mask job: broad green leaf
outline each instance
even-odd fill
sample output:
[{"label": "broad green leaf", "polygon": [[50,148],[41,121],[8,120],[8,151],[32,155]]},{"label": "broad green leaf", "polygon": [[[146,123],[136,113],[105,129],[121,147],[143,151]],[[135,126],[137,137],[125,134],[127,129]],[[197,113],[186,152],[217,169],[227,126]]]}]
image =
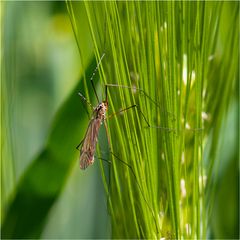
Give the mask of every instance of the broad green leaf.
[{"label": "broad green leaf", "polygon": [[[29,167],[22,177],[16,189],[16,193],[9,207],[2,224],[1,233],[3,238],[37,238],[41,235],[47,215],[56,200],[61,192],[68,178],[69,173],[73,165],[78,158],[79,153],[75,148],[84,136],[87,124],[87,116],[85,110],[77,93],[81,90],[85,96],[84,86],[90,88],[90,81],[85,82],[83,76],[76,87],[60,109],[55,118],[46,146],[35,160]],[[96,64],[93,58],[86,71],[86,76],[90,76]]]}]

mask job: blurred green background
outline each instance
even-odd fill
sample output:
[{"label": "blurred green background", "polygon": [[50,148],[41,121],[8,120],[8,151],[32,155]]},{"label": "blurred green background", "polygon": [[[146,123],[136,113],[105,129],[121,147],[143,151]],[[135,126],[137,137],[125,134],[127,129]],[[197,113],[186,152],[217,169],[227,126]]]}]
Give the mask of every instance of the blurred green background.
[{"label": "blurred green background", "polygon": [[[78,82],[82,72],[78,49],[67,12],[65,2],[13,2],[1,2],[2,7],[1,16],[1,34],[2,38],[1,55],[1,82],[2,90],[1,105],[2,113],[1,136],[2,147],[1,170],[1,222],[5,217],[8,207],[15,195],[19,181],[46,144],[50,129],[53,125],[53,119],[58,109],[64,102]],[[46,212],[47,216],[41,238],[83,238],[106,237],[109,233],[109,223],[105,196],[98,164],[94,167],[85,172],[79,169],[78,152],[75,148],[82,139],[82,135],[79,135],[79,139],[74,142],[71,150],[75,156],[74,163],[64,181],[59,178],[59,182],[63,181],[63,190],[50,209]],[[80,89],[76,89],[76,95],[76,117],[80,126],[81,115],[87,116],[82,107],[82,103],[77,93]],[[94,50],[84,37],[86,53],[85,58],[87,65]],[[61,134],[62,144],[67,145],[64,140],[67,129],[63,128]],[[88,32],[87,25],[83,25],[83,32]],[[50,173],[47,180],[51,183],[51,176],[54,172]],[[64,146],[59,144],[60,155]],[[72,131],[79,127],[71,125]],[[33,218],[38,214],[32,211]],[[21,219],[27,223],[30,219]],[[86,128],[86,123],[81,128]],[[93,71],[95,65],[90,69]],[[42,182],[38,177],[37,181]]]},{"label": "blurred green background", "polygon": [[[77,93],[80,89],[84,90],[80,80],[84,71],[88,72],[88,77],[97,65],[93,57],[93,46],[87,22],[87,16],[83,6],[79,8],[79,16],[83,24],[80,29],[82,37],[79,41],[84,52],[84,57],[80,58],[78,48],[66,8],[65,2],[16,2],[1,2],[1,115],[1,223],[5,232],[16,238],[21,236],[28,237],[34,236],[44,238],[106,238],[111,236],[111,230],[110,220],[108,216],[106,200],[99,167],[100,162],[96,161],[94,166],[83,172],[79,170],[78,153],[74,147],[81,141],[87,122],[87,117]],[[237,238],[239,229],[239,131],[239,102],[238,87],[233,92],[228,111],[222,125],[220,136],[220,143],[217,153],[219,160],[214,172],[215,179],[213,188],[216,192],[213,211],[208,228],[208,238]],[[40,190],[36,193],[39,209],[30,213],[37,222],[31,223],[29,218],[23,214],[17,220],[14,211],[18,206],[10,208],[12,201],[15,197],[28,196],[26,191],[40,185],[39,189],[49,188],[49,193],[46,198],[39,200]],[[75,159],[70,159],[68,164],[56,160],[56,166],[53,162],[45,165],[40,172],[25,181],[24,174],[35,168],[34,161],[42,164],[45,155],[53,155],[57,159],[58,154],[67,159],[67,154],[61,154],[66,149],[73,152]],[[75,105],[66,117],[66,125],[58,127],[55,123],[56,119],[60,118],[63,111],[57,114],[59,108],[67,108],[69,101],[74,101]],[[71,142],[64,142],[65,134],[70,134],[69,129],[80,132],[79,139],[74,138]],[[55,166],[60,169],[55,177],[55,182],[51,183],[51,178],[55,173]],[[59,152],[53,152],[51,147],[59,143]],[[205,159],[207,165],[208,147],[206,142]],[[69,98],[72,91],[76,91],[76,97]],[[32,203],[27,201],[22,206],[28,207]],[[75,114],[75,122],[68,120]],[[26,230],[23,226],[29,226],[33,231]],[[44,147],[47,152],[41,152]],[[28,187],[23,187],[19,190],[19,185]],[[82,58],[86,62],[79,62]],[[18,227],[17,222],[22,222]],[[226,15],[226,21],[230,15]]]}]

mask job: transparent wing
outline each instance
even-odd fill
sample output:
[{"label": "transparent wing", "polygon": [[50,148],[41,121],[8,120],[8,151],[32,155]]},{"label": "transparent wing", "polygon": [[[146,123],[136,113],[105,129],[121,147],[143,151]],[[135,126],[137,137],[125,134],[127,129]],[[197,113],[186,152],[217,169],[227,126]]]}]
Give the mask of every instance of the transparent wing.
[{"label": "transparent wing", "polygon": [[94,160],[94,156],[96,148],[96,146],[99,130],[101,124],[101,120],[99,119],[92,119],[89,124],[80,152],[80,168],[82,169],[86,169],[89,165],[93,164]]}]

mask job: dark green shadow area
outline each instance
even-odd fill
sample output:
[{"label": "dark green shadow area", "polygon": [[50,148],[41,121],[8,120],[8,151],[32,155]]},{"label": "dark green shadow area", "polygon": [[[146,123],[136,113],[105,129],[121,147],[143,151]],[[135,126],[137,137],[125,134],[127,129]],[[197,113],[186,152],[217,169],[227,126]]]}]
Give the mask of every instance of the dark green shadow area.
[{"label": "dark green shadow area", "polygon": [[[82,89],[91,89],[90,81],[85,82],[83,76],[69,97],[62,106],[56,115],[46,146],[35,160],[31,164],[22,177],[16,189],[15,197],[9,206],[1,227],[1,238],[7,238],[11,239],[22,238],[38,238],[40,237],[49,211],[59,196],[61,192],[76,158],[76,147],[83,137],[86,129],[87,120],[87,116],[80,98],[77,93],[80,91],[86,96],[86,92]],[[96,66],[95,58],[93,58],[85,73],[88,80]],[[90,97],[93,97],[93,91],[90,91]]]}]

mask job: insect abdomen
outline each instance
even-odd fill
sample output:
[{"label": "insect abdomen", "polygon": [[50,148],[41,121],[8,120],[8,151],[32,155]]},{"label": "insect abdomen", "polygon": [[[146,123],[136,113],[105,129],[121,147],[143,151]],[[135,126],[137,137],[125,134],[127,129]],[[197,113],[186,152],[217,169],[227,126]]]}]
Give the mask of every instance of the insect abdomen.
[{"label": "insect abdomen", "polygon": [[86,152],[85,152],[81,154],[80,161],[80,168],[83,170],[85,170],[88,166],[93,164],[94,162],[94,155],[90,156],[90,154]]}]

